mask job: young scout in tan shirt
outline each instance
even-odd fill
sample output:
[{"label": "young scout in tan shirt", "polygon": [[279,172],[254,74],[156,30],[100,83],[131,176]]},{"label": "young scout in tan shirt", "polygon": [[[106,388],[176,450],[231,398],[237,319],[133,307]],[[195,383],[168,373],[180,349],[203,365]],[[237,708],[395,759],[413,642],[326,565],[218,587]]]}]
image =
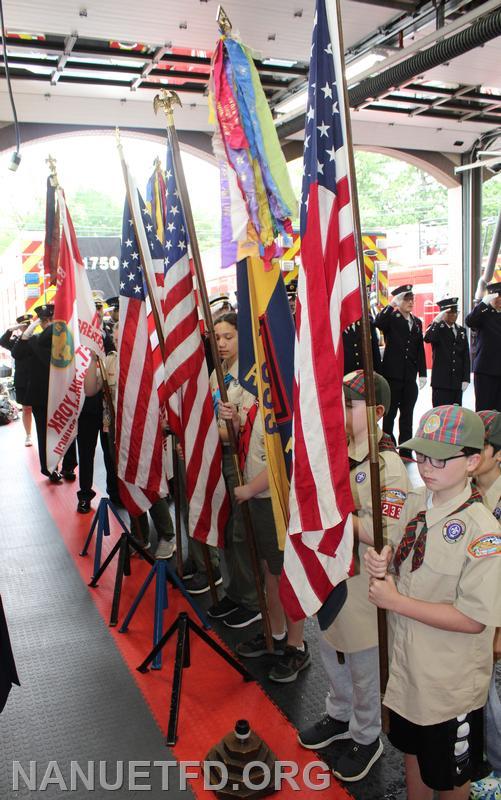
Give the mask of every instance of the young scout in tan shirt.
[{"label": "young scout in tan shirt", "polygon": [[[494,664],[488,698],[484,711],[484,747],[487,759],[493,770],[486,778],[472,783],[470,795],[472,799],[501,797],[501,702],[496,685],[496,663],[501,657],[501,628],[498,626],[494,640],[493,654]],[[483,503],[499,521],[501,516],[501,413],[495,410],[485,410],[476,413],[482,420],[485,430],[485,442],[482,460],[474,475],[476,487],[482,495]]]},{"label": "young scout in tan shirt", "polygon": [[[310,665],[311,659],[307,643],[303,638],[304,620],[295,622],[286,616],[279,595],[279,581],[283,566],[283,552],[279,549],[272,505],[264,439],[263,416],[255,399],[254,406],[249,412],[244,426],[240,428],[239,453],[244,484],[234,488],[235,499],[238,504],[248,500],[258,554],[263,570],[266,596],[276,660],[268,675],[269,680],[280,683],[289,683],[294,681],[300,673]],[[254,637],[237,645],[237,653],[243,658],[255,658],[269,654],[263,632]],[[232,419],[237,433],[237,421],[232,412],[232,405],[221,404],[222,419]]]},{"label": "young scout in tan shirt", "polygon": [[[369,578],[362,560],[369,544],[373,544],[373,522],[364,374],[360,370],[345,376],[343,386],[346,409],[346,430],[349,438],[350,480],[353,497],[357,510],[354,517],[355,544],[354,548],[355,576],[347,581],[347,600],[332,625],[320,636],[320,648],[324,665],[330,680],[330,688],[326,701],[326,716],[312,726],[299,731],[299,741],[305,748],[318,749],[340,739],[350,739],[350,746],[333,767],[335,776],[346,781],[356,781],[362,779],[381,755],[383,746],[379,737],[381,732],[377,610],[368,600]],[[383,531],[386,541],[390,541],[392,528],[398,526],[409,487],[407,472],[389,436],[379,430],[378,435]],[[379,421],[390,406],[391,396],[389,385],[383,377],[376,374],[376,414]]]},{"label": "young scout in tan shirt", "polygon": [[[389,677],[384,703],[390,710],[390,742],[405,754],[406,780],[409,800],[432,800],[434,790],[442,800],[466,800],[469,795],[471,777],[482,754],[482,708],[486,702],[492,670],[492,647],[495,628],[501,622],[501,527],[482,503],[480,494],[471,486],[469,478],[479,465],[484,442],[484,429],[480,419],[473,412],[458,406],[438,406],[422,417],[416,435],[404,445],[414,451],[425,489],[410,492],[405,510],[405,528],[393,551],[387,545],[379,555],[370,547],[364,559],[371,578],[369,597],[374,604],[391,612],[393,640]],[[393,574],[386,574],[390,560]]]}]

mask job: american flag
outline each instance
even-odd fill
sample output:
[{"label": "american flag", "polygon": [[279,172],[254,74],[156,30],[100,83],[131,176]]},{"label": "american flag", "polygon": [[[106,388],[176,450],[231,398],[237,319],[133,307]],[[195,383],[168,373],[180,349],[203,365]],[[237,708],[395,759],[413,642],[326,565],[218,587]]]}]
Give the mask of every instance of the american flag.
[{"label": "american flag", "polygon": [[183,210],[177,187],[172,154],[168,147],[166,176],[167,192],[167,208],[164,252],[165,262],[165,323],[166,345],[165,380],[168,409],[169,425],[179,439],[185,459],[187,500],[189,505],[189,534],[198,540],[221,547],[224,543],[224,530],[229,511],[229,502],[222,472],[222,451],[214,413],[204,349],[201,336],[188,253],[188,240]]},{"label": "american flag", "polygon": [[316,613],[335,586],[349,575],[353,542],[351,514],[353,503],[350,488],[342,393],[343,363],[342,330],[361,317],[361,309],[350,193],[341,64],[335,2],[317,1],[312,43],[304,148],[304,168],[301,204],[301,246],[302,268],[299,273],[296,312],[297,339],[295,357],[293,472],[291,484],[289,533],[286,543],[281,593],[285,608],[294,620]]},{"label": "american flag", "polygon": [[157,335],[152,324],[151,302],[145,277],[147,269],[151,290],[155,291],[155,272],[163,269],[163,250],[160,241],[155,237],[150,215],[128,172],[127,177],[129,203],[127,198],[124,208],[120,270],[120,307],[119,374],[117,398],[116,433],[117,473],[121,482],[120,493],[128,511],[135,516],[145,510],[160,497],[166,495],[165,455],[162,427],[162,411],[157,382],[161,384],[162,358]]}]

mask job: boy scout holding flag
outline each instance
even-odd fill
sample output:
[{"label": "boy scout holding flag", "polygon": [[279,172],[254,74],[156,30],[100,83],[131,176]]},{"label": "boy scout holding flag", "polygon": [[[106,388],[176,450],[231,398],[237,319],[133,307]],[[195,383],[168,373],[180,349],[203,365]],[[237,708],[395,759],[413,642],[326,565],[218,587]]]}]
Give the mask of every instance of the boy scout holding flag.
[{"label": "boy scout holding flag", "polygon": [[[432,800],[434,790],[442,800],[465,800],[469,797],[471,777],[482,755],[482,709],[486,702],[492,671],[492,648],[495,629],[501,620],[501,527],[482,503],[481,494],[470,484],[470,477],[480,464],[484,441],[484,427],[478,416],[465,408],[450,405],[433,408],[422,417],[416,435],[403,445],[415,452],[424,488],[409,492],[400,539],[395,541],[393,550],[387,545],[379,555],[370,547],[364,559],[371,578],[368,598],[376,605],[389,610],[393,636],[389,679],[383,703],[390,709],[390,742],[405,754],[406,780],[409,800]],[[392,575],[386,572],[391,562]]]},{"label": "boy scout holding flag", "polygon": [[[332,625],[320,637],[320,650],[324,666],[330,681],[330,689],[326,699],[326,715],[312,726],[299,731],[299,742],[308,749],[320,749],[337,740],[350,739],[350,745],[334,765],[334,776],[351,783],[365,777],[382,753],[381,728],[377,611],[368,599],[369,577],[364,567],[363,556],[369,545],[373,545],[373,521],[364,371],[358,370],[345,376],[343,382],[350,467],[350,486],[357,510],[353,520],[355,537],[354,553],[355,575],[347,581],[347,600]],[[383,532],[386,542],[391,539],[390,530],[399,524],[409,487],[406,469],[390,437],[378,429],[378,440]],[[392,404],[389,384],[381,375],[375,374],[376,416],[379,421]]]}]

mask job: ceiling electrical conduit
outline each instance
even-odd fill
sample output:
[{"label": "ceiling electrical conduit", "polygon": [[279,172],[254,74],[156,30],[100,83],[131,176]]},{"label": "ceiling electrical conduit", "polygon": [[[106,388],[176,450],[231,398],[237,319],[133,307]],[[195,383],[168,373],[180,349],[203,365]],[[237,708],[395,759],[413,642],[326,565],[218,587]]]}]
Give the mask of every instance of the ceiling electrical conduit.
[{"label": "ceiling electrical conduit", "polygon": [[[405,51],[388,60],[400,61],[396,65],[385,69],[375,76],[363,79],[348,90],[350,108],[357,108],[368,100],[377,98],[391,90],[408,82],[422,73],[476,48],[495,38],[501,34],[501,0],[492,0],[483,7],[467,14],[462,18],[441,29],[428,37],[414,43],[408,50],[422,48],[430,41],[435,41],[426,49],[418,52],[402,61],[405,56]],[[304,128],[304,114],[295,118],[276,124],[278,135],[282,139]],[[468,27],[456,32],[451,31],[468,24],[471,19],[477,18],[479,13],[483,15]]]},{"label": "ceiling electrical conduit", "polygon": [[420,74],[474,49],[497,37],[501,34],[501,8],[498,9],[483,17],[469,27],[442,40],[393,67],[387,69],[375,77],[366,79],[349,90],[349,98],[350,106],[355,108],[368,99],[376,98],[394,87],[398,87]]}]

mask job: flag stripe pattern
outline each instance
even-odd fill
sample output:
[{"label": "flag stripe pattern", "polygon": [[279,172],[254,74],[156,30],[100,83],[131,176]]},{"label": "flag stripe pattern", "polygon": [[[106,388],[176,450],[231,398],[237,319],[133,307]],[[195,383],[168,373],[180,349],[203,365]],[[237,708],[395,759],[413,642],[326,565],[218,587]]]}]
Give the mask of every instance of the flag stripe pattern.
[{"label": "flag stripe pattern", "polygon": [[189,510],[189,534],[198,540],[220,547],[224,546],[224,529],[229,515],[229,501],[222,472],[222,451],[214,413],[204,349],[201,337],[187,247],[186,225],[177,187],[171,150],[168,147],[166,176],[167,190],[164,261],[165,265],[165,329],[166,341],[165,382],[168,405],[169,425],[178,438],[183,451],[186,468],[186,487]]},{"label": "flag stripe pattern", "polygon": [[117,471],[121,484],[121,497],[130,513],[135,516],[145,510],[160,497],[167,495],[161,410],[157,381],[161,383],[162,359],[157,335],[151,325],[151,301],[145,276],[145,270],[149,271],[150,285],[155,291],[154,261],[163,263],[163,252],[161,244],[154,234],[150,216],[130,176],[127,171],[128,196],[132,203],[126,200],[123,219],[120,273],[120,308],[119,373],[117,399],[116,432]]},{"label": "flag stripe pattern", "polygon": [[335,3],[317,0],[312,45],[305,137],[301,213],[302,267],[299,272],[296,314],[297,338],[295,358],[293,473],[291,482],[289,536],[286,545],[281,593],[288,613],[296,619],[316,613],[336,584],[347,577],[351,564],[353,503],[350,488],[342,393],[343,357],[341,332],[350,324],[360,318],[361,312],[349,179],[341,68]]}]

